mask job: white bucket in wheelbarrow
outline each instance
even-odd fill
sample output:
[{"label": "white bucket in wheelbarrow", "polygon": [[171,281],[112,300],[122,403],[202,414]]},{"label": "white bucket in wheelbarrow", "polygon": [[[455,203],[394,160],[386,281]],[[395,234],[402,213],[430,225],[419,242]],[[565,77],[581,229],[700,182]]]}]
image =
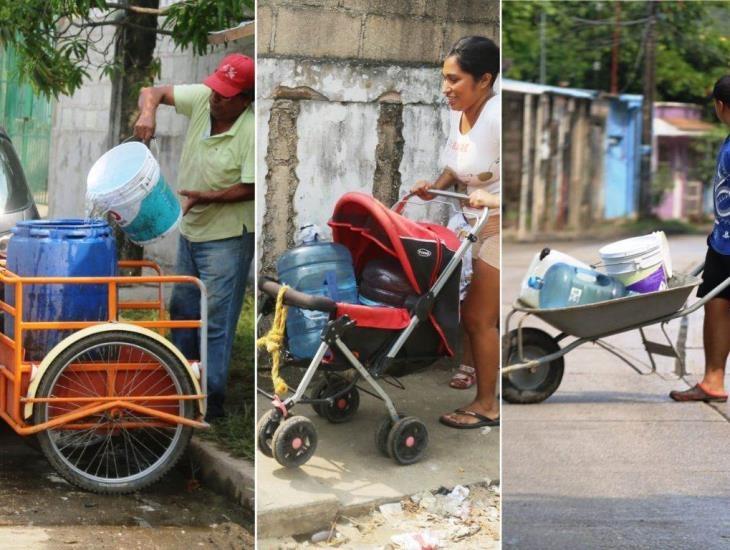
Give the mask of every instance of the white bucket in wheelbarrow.
[{"label": "white bucket in wheelbarrow", "polygon": [[607,274],[615,278],[624,284],[628,290],[639,293],[646,293],[666,289],[668,277],[671,273],[671,265],[663,232],[658,232],[648,235],[626,239],[609,244],[600,249],[601,263]]},{"label": "white bucket in wheelbarrow", "polygon": [[158,163],[150,151],[144,144],[137,142],[120,144],[104,154],[92,167],[87,178],[87,201],[97,213],[108,212],[132,241],[141,245],[149,244],[161,239],[175,228],[181,219],[181,208],[176,196],[165,181]]}]

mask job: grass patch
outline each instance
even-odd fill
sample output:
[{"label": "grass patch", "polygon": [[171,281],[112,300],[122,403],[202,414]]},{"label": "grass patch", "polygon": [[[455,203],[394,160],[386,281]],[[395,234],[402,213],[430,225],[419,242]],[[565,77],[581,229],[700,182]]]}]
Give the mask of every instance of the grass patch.
[{"label": "grass patch", "polygon": [[[255,397],[254,349],[255,343],[255,312],[253,296],[249,293],[244,303],[241,315],[237,324],[233,347],[226,398],[226,409],[228,416],[212,425],[211,429],[198,431],[199,436],[216,442],[234,456],[254,459]],[[157,312],[140,310],[127,310],[120,318],[131,321],[152,320],[157,318]]]},{"label": "grass patch", "polygon": [[226,403],[227,417],[215,423],[211,429],[199,432],[200,436],[217,442],[235,456],[253,459],[255,450],[254,439],[255,417],[255,374],[254,370],[255,322],[255,312],[253,296],[249,293],[244,303],[242,313],[237,324],[230,367]]}]

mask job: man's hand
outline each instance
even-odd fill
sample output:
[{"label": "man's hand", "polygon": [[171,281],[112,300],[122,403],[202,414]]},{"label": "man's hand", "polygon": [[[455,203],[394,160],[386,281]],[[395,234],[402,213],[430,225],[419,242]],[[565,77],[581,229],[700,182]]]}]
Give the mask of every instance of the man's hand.
[{"label": "man's hand", "polygon": [[134,126],[134,136],[148,144],[155,134],[156,124],[156,112],[159,105],[162,104],[174,106],[174,88],[171,86],[159,86],[157,87],[146,87],[141,89],[138,101],[138,106],[140,114]]},{"label": "man's hand", "polygon": [[179,194],[185,197],[186,199],[183,205],[183,217],[196,205],[208,201],[204,201],[203,193],[198,191],[180,190]]},{"label": "man's hand", "polygon": [[153,111],[152,113],[141,113],[134,126],[134,136],[142,141],[143,143],[148,144],[155,134],[156,124],[155,115]]},{"label": "man's hand", "polygon": [[254,184],[242,183],[238,183],[224,189],[216,191],[203,191],[179,190],[178,193],[186,199],[183,205],[183,216],[187,214],[193,207],[199,204],[220,203],[232,203],[253,200],[255,195]]}]

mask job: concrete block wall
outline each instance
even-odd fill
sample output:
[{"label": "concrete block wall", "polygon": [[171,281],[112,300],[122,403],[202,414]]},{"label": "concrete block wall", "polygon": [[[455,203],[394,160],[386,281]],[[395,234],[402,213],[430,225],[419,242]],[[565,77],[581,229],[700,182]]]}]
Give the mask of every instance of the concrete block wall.
[{"label": "concrete block wall", "polygon": [[[276,258],[293,244],[297,228],[306,223],[315,223],[324,229],[338,198],[347,191],[369,192],[389,205],[418,179],[434,179],[440,172],[442,151],[448,129],[448,110],[442,101],[440,63],[454,41],[467,34],[480,34],[499,40],[499,1],[473,1],[407,0],[400,2],[377,0],[259,0],[257,13],[258,79],[257,204],[260,272],[274,272]],[[451,210],[438,205],[410,208],[410,216],[435,218],[444,223]]]},{"label": "concrete block wall", "polygon": [[499,2],[491,0],[404,0],[395,2],[391,0],[259,0],[257,16],[258,26],[258,56],[280,56],[314,58],[371,60],[377,62],[392,61],[397,62],[438,64],[456,39],[467,34],[480,34],[499,41]]},{"label": "concrete block wall", "polygon": [[[49,217],[77,217],[84,215],[84,200],[87,174],[94,162],[107,150],[111,97],[111,80],[92,72],[91,78],[72,96],[62,96],[55,103],[52,121],[49,169]],[[155,52],[161,62],[161,74],[156,84],[179,84],[199,82],[214,70],[220,60],[226,53],[237,51],[254,56],[254,43],[252,39],[214,48],[208,55],[200,56],[176,48],[169,36],[159,36]],[[162,106],[158,109],[156,140],[151,147],[160,164],[167,181],[176,187],[179,161],[187,126],[187,118],[176,114],[173,108]],[[159,242],[145,248],[145,256],[159,262],[169,272],[175,261],[177,234],[173,234]],[[107,32],[102,39],[111,40],[111,33]],[[161,3],[161,8],[172,2],[168,0]]]}]

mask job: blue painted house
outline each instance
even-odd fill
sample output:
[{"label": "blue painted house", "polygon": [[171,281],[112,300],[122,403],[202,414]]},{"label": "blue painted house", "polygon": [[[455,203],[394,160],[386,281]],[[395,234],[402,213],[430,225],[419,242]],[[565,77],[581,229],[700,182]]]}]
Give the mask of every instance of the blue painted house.
[{"label": "blue painted house", "polygon": [[642,120],[642,95],[622,94],[617,96],[604,96],[608,102],[608,111],[606,121],[604,151],[604,185],[605,201],[604,218],[610,219],[634,216],[637,212],[639,199]]}]

